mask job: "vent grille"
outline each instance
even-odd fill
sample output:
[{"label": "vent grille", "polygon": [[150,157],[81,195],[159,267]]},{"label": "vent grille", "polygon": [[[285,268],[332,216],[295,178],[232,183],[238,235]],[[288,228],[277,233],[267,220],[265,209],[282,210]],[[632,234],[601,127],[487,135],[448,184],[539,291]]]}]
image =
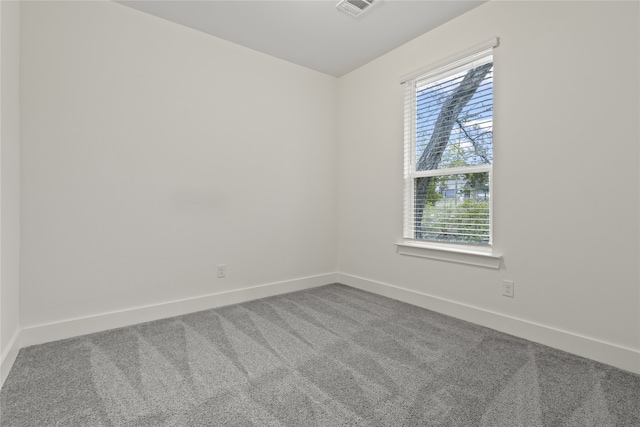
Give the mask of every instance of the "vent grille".
[{"label": "vent grille", "polygon": [[352,16],[358,16],[369,10],[374,1],[375,0],[342,0],[335,6],[340,10]]}]

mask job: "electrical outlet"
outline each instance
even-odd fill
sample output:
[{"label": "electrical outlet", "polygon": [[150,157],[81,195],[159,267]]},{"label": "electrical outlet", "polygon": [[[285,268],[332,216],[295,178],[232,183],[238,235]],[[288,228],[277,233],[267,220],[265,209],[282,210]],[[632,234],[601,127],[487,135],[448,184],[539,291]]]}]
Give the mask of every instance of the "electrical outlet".
[{"label": "electrical outlet", "polygon": [[514,298],[514,281],[507,280],[503,280],[502,283],[502,295],[506,297]]},{"label": "electrical outlet", "polygon": [[217,266],[217,278],[225,278],[226,276],[226,265],[222,264]]}]

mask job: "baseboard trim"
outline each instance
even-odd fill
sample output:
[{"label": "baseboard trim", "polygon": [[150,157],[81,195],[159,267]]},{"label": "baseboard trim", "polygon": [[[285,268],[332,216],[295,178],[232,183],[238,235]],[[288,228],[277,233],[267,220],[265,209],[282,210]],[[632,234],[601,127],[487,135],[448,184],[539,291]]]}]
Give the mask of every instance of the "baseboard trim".
[{"label": "baseboard trim", "polygon": [[336,272],[322,275],[301,278],[280,282],[254,286],[191,298],[112,312],[104,313],[91,316],[26,327],[22,329],[20,343],[22,347],[60,340],[102,331],[181,315],[213,308],[245,302],[257,299],[311,288],[335,283],[337,278]]},{"label": "baseboard trim", "polygon": [[640,351],[547,326],[404,288],[344,273],[330,273],[320,275],[249,287],[181,300],[45,324],[26,327],[14,334],[0,361],[0,385],[4,383],[17,356],[20,348],[160,319],[297,291],[334,283],[339,283],[415,305],[552,347],[632,372],[640,374]]},{"label": "baseboard trim", "polygon": [[0,358],[0,388],[1,388],[9,374],[10,371],[16,359],[18,354],[21,347],[20,344],[21,332],[20,330],[16,330],[11,339],[6,349],[2,354]]},{"label": "baseboard trim", "polygon": [[640,374],[640,351],[536,323],[498,313],[404,288],[343,273],[338,273],[337,281],[342,284],[384,296],[454,317],[558,349],[613,366],[628,371]]}]

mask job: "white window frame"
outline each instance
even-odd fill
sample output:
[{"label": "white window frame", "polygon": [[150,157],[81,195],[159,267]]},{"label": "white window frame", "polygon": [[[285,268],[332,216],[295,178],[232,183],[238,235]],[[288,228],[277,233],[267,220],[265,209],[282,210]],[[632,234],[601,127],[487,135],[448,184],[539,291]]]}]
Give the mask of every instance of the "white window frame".
[{"label": "white window frame", "polygon": [[[493,165],[482,165],[457,168],[419,171],[415,170],[416,159],[415,144],[416,109],[415,102],[410,102],[411,107],[405,109],[405,155],[404,188],[403,240],[395,244],[399,254],[467,264],[491,268],[499,268],[503,257],[495,253],[493,246]],[[414,234],[414,223],[415,219],[412,213],[415,209],[414,190],[415,179],[421,177],[452,175],[459,173],[473,173],[476,172],[489,172],[490,205],[489,212],[489,227],[490,233],[489,244],[477,245],[461,243],[449,243],[425,240],[416,240]],[[457,71],[472,68],[474,64],[493,54],[493,48],[498,46],[498,39],[494,38],[429,66],[415,71],[400,78],[401,82],[405,87],[405,95],[415,99],[415,82],[418,81],[423,84],[440,79],[445,75],[452,75]]]}]

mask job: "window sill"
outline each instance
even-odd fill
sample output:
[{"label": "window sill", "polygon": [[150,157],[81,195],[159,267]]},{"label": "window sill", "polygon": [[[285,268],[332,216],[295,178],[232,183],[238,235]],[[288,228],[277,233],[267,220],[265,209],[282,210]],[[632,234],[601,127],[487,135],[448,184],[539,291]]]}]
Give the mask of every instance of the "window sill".
[{"label": "window sill", "polygon": [[425,243],[421,243],[410,241],[396,243],[398,254],[458,263],[483,267],[497,269],[500,267],[502,260],[502,255],[497,255],[492,252],[490,248],[485,249],[481,248],[477,249],[460,248],[448,246]]}]

